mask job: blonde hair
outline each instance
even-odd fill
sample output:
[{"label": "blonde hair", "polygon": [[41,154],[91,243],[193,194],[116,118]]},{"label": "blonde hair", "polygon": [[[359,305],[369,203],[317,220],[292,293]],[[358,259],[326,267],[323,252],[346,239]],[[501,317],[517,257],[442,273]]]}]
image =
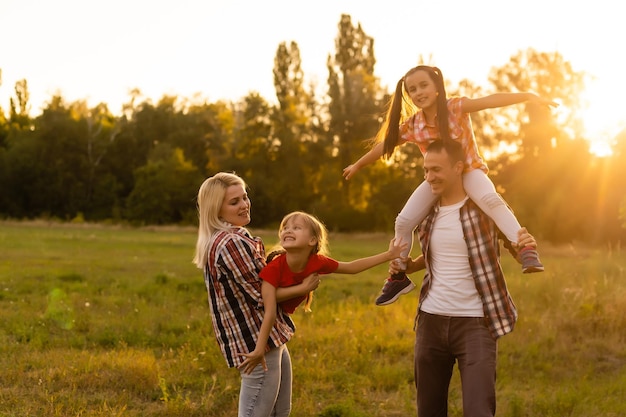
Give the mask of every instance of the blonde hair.
[{"label": "blonde hair", "polygon": [[246,188],[246,184],[243,179],[234,173],[220,172],[211,177],[206,179],[200,187],[197,198],[197,205],[199,224],[195,255],[192,262],[199,268],[203,270],[206,265],[208,260],[208,251],[213,236],[217,231],[226,230],[230,227],[219,218],[219,213],[225,197],[227,188],[234,185],[240,185]]},{"label": "blonde hair", "polygon": [[[279,227],[279,240],[280,238],[280,233],[285,225],[290,221],[297,219],[301,219],[307,227],[317,242],[316,246],[311,249],[311,254],[318,254],[327,256],[329,254],[328,243],[328,232],[326,226],[315,216],[305,212],[299,211],[294,211],[284,216]],[[313,290],[307,294],[304,306],[305,312],[311,312],[311,305],[313,298]],[[279,251],[285,252],[284,248],[277,245]]]}]

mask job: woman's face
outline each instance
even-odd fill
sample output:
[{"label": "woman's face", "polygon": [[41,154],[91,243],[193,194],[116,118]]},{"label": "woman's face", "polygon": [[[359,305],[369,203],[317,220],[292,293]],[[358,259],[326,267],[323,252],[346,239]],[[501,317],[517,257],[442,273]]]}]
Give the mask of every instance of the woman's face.
[{"label": "woman's face", "polygon": [[242,185],[232,185],[227,188],[219,213],[219,217],[220,219],[233,225],[243,227],[250,223],[251,219],[250,214],[250,209],[251,203],[245,189]]},{"label": "woman's face", "polygon": [[427,109],[432,107],[436,108],[437,96],[437,90],[435,84],[432,80],[427,72],[423,70],[418,70],[405,77],[405,88],[413,103],[418,107],[422,109]]}]

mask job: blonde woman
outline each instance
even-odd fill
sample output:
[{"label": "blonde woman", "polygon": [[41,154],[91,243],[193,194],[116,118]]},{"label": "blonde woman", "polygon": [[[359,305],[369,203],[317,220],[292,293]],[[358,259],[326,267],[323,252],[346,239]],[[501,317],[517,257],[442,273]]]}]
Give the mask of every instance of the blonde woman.
[{"label": "blonde woman", "polygon": [[[265,265],[265,250],[261,238],[251,236],[246,227],[251,221],[251,204],[243,179],[232,173],[221,172],[205,180],[198,192],[199,227],[194,262],[204,273],[214,332],[219,346],[229,367],[238,367],[241,375],[238,417],[267,417],[271,416],[284,417],[289,415],[291,410],[291,387],[292,381],[291,360],[286,344],[293,335],[295,327],[289,316],[273,303],[271,307],[276,317],[263,338],[265,367],[244,365],[245,355],[253,351],[257,345],[264,315],[261,294],[262,281],[258,275]],[[299,284],[276,292],[276,300],[281,301],[297,296],[305,296],[319,285],[318,275],[311,275],[302,280]]]}]

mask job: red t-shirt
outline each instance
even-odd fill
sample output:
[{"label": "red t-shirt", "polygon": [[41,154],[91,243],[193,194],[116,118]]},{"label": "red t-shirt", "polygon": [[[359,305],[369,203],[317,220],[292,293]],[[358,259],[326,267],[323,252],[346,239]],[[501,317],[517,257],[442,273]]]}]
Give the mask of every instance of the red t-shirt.
[{"label": "red t-shirt", "polygon": [[[337,270],[339,263],[335,260],[322,255],[316,254],[311,255],[304,270],[300,272],[295,273],[291,271],[287,263],[285,254],[281,254],[273,259],[269,264],[263,268],[259,274],[260,277],[277,288],[282,287],[287,287],[299,284],[308,276],[314,273],[323,274],[330,274]],[[293,313],[297,307],[306,299],[306,296],[299,296],[279,303],[284,312],[289,313]]]}]

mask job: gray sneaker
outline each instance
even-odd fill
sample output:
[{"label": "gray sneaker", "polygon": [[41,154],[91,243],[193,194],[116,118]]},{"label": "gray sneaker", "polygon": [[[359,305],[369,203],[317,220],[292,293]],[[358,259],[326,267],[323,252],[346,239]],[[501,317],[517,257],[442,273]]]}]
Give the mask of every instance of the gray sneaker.
[{"label": "gray sneaker", "polygon": [[521,261],[522,265],[522,273],[533,273],[540,272],[544,271],[544,267],[540,261],[536,249],[526,246],[519,251],[519,257]]},{"label": "gray sneaker", "polygon": [[413,290],[415,288],[415,284],[408,278],[406,274],[398,274],[398,277],[391,276],[386,280],[381,293],[374,303],[379,306],[388,305],[396,301],[401,295],[406,294]]}]

